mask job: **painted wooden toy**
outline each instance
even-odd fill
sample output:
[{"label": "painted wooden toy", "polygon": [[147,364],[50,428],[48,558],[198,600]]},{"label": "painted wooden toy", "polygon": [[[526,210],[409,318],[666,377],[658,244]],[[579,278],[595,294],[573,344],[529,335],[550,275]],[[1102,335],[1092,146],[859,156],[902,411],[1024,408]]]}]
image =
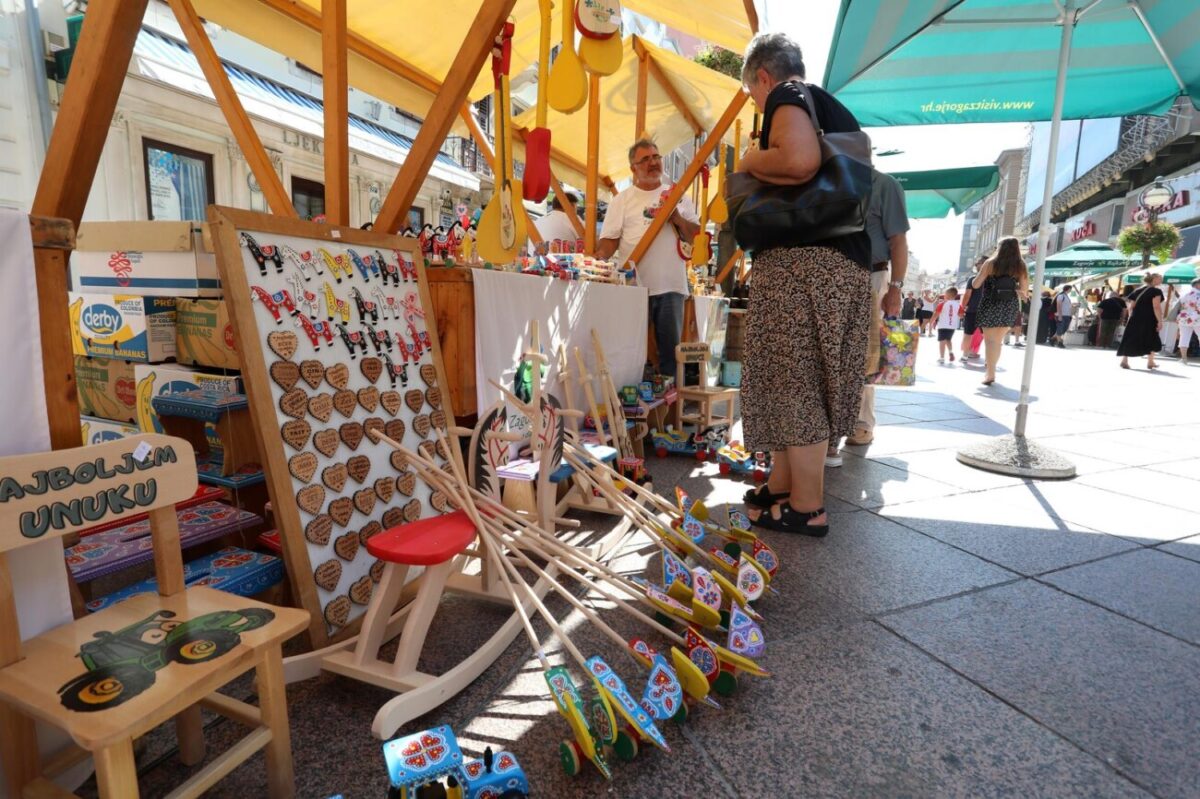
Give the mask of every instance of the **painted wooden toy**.
[{"label": "painted wooden toy", "polygon": [[669,428],[665,431],[653,430],[651,435],[657,457],[663,458],[670,454],[681,454],[694,457],[698,460],[708,460],[714,456],[728,426],[716,426],[692,435]]},{"label": "painted wooden toy", "polygon": [[387,353],[383,357],[392,388],[396,387],[398,380],[402,387],[406,387],[408,383],[407,361],[402,362],[398,367]]},{"label": "painted wooden toy", "polygon": [[627,385],[620,388],[620,394],[623,405],[628,406],[632,406],[637,405],[639,398],[638,386]]},{"label": "painted wooden toy", "polygon": [[394,251],[398,259],[398,266],[402,279],[406,282],[412,281],[416,283],[417,279],[416,264],[410,253],[401,251]]},{"label": "painted wooden toy", "polygon": [[351,308],[349,302],[337,296],[332,286],[326,280],[322,287],[322,293],[324,298],[326,309],[327,321],[331,323],[335,321],[335,317],[340,317],[343,324],[350,324]]},{"label": "painted wooden toy", "polygon": [[267,266],[268,260],[274,264],[276,273],[281,273],[283,269],[283,257],[277,248],[272,245],[259,245],[251,235],[243,232],[241,236],[241,244],[249,249],[252,257],[258,265],[261,276],[265,277],[268,273]]},{"label": "painted wooden toy", "polygon": [[516,757],[510,752],[504,751],[494,754],[490,747],[485,750],[483,758],[467,761],[462,768],[464,778],[462,799],[525,799],[529,794],[528,780]]},{"label": "painted wooden toy", "polygon": [[383,354],[385,349],[390,353],[393,349],[394,344],[390,331],[385,329],[380,333],[375,327],[370,324],[366,324],[365,327],[368,332],[369,338],[375,349],[376,355]]},{"label": "painted wooden toy", "polygon": [[400,285],[400,271],[399,266],[388,261],[386,259],[379,250],[375,250],[374,255],[375,261],[379,266],[381,270],[381,280],[385,286],[390,279],[394,287]]},{"label": "painted wooden toy", "polygon": [[389,778],[388,799],[423,799],[437,797],[444,799],[525,799],[529,792],[528,780],[515,755],[507,751],[495,753],[488,747],[481,759],[465,760],[451,727],[443,725],[387,742],[382,747]]},{"label": "painted wooden toy", "polygon": [[313,273],[317,276],[323,276],[324,272],[318,259],[310,249],[300,252],[286,244],[280,246],[280,250],[287,261],[291,262],[307,283],[312,279]]},{"label": "painted wooden toy", "polygon": [[356,287],[351,287],[350,292],[351,296],[358,310],[360,322],[365,323],[369,317],[372,322],[378,323],[379,317],[378,306],[373,302],[366,300],[363,296],[360,290]]},{"label": "painted wooden toy", "polygon": [[772,467],[770,452],[758,451],[750,452],[739,442],[733,442],[717,450],[717,457],[721,475],[735,474],[751,476],[756,482],[763,482],[769,477]]},{"label": "painted wooden toy", "polygon": [[361,256],[352,248],[347,248],[347,254],[353,264],[358,270],[364,282],[369,283],[372,275],[378,278],[380,275],[380,269],[371,255]]},{"label": "painted wooden toy", "polygon": [[[376,304],[380,310],[384,319],[399,320],[401,317],[401,311],[402,305],[399,299],[392,295],[386,295],[381,286],[375,286],[370,293],[375,297]],[[398,281],[398,270],[396,273]],[[387,276],[385,272],[385,280]]]},{"label": "painted wooden toy", "polygon": [[320,351],[320,344],[323,339],[326,344],[332,344],[334,334],[330,324],[322,321],[313,321],[302,315],[298,315],[294,323],[302,329],[316,351]]},{"label": "painted wooden toy", "polygon": [[341,284],[343,276],[347,278],[352,277],[352,268],[347,258],[341,254],[334,256],[329,251],[322,247],[317,249],[321,260],[325,266],[334,277],[336,282]]},{"label": "painted wooden toy", "polygon": [[351,359],[355,360],[359,350],[365,355],[367,352],[367,341],[362,331],[351,331],[343,324],[337,325],[342,342],[346,347]]},{"label": "painted wooden toy", "polygon": [[277,324],[282,324],[282,316],[281,309],[285,309],[293,316],[297,314],[293,299],[290,293],[285,289],[272,293],[258,286],[250,286],[252,293],[251,299],[261,303],[271,314]]},{"label": "painted wooden toy", "polygon": [[[292,285],[295,300],[305,309],[311,319],[316,320],[320,310],[320,301],[318,295],[314,292],[308,291],[299,272],[292,272],[287,281]],[[297,312],[293,311],[293,316]]]}]

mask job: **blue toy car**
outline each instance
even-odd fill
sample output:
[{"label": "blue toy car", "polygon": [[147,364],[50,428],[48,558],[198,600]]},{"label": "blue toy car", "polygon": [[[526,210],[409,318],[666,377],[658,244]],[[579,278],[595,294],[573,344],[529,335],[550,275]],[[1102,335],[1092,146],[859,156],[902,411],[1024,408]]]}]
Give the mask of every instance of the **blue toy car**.
[{"label": "blue toy car", "polygon": [[382,746],[389,777],[388,799],[527,799],[529,791],[527,779],[514,754],[506,751],[494,754],[489,747],[481,759],[465,761],[453,732],[447,724],[387,742]]}]

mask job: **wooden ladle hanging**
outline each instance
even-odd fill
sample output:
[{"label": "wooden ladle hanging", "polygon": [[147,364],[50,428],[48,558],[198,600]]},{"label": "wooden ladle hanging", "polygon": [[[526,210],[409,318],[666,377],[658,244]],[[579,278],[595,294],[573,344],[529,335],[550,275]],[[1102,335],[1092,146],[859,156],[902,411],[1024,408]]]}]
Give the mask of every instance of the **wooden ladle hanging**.
[{"label": "wooden ladle hanging", "polygon": [[536,127],[525,136],[525,169],[523,179],[523,199],[533,202],[542,202],[547,196],[550,186],[550,166],[551,132],[547,126],[547,114],[551,20],[553,5],[552,0],[539,0],[540,24],[539,38],[538,91],[536,105]]},{"label": "wooden ladle hanging", "polygon": [[506,22],[493,48],[492,67],[496,89],[495,115],[497,151],[496,158],[496,189],[479,222],[476,248],[481,258],[494,264],[505,264],[513,261],[526,242],[525,214],[514,207],[523,195],[520,181],[512,176],[511,122],[508,73],[511,56],[511,41],[514,29],[513,22]]}]

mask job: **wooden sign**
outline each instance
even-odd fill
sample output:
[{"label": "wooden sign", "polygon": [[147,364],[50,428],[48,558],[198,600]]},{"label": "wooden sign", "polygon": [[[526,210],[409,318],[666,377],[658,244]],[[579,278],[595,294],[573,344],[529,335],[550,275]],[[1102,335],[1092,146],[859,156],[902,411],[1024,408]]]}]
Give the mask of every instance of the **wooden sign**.
[{"label": "wooden sign", "polygon": [[196,462],[192,446],[182,439],[148,433],[92,446],[10,457],[0,460],[0,553],[45,539],[58,537],[114,519],[136,515],[190,498],[196,489]]},{"label": "wooden sign", "polygon": [[414,450],[452,419],[434,316],[417,240],[218,207],[208,211],[217,246],[217,259],[243,368],[243,377],[294,597],[313,615],[309,634],[316,648],[354,633],[382,571],[363,546],[368,538],[399,524],[436,514],[427,485],[393,466],[391,449],[373,444],[368,434],[375,429]]},{"label": "wooden sign", "polygon": [[702,363],[708,360],[709,354],[709,347],[707,343],[699,342],[689,342],[687,343],[681,343],[677,348],[677,359],[683,363]]}]

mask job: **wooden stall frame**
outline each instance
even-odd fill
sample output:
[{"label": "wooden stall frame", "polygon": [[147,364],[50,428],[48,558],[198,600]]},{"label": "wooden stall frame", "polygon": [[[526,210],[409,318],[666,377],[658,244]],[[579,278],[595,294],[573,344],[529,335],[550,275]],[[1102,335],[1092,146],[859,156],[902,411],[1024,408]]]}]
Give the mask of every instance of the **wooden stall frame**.
[{"label": "wooden stall frame", "polygon": [[[304,527],[291,486],[288,459],[279,436],[266,434],[279,429],[276,406],[269,389],[268,367],[258,340],[252,333],[254,316],[249,284],[237,231],[242,230],[328,241],[332,245],[360,245],[369,249],[399,250],[411,253],[417,266],[419,297],[429,315],[426,320],[439,386],[447,386],[437,328],[433,315],[427,279],[416,239],[355,228],[313,223],[220,206],[209,206],[209,218],[231,322],[242,360],[243,378],[259,448],[267,476],[267,487],[281,539],[286,566],[294,596],[311,615],[308,635],[315,649],[356,635],[362,617],[355,619],[331,638],[327,633],[321,605],[312,578],[313,572],[302,531]],[[443,397],[447,414],[454,414],[448,390]]]}]

